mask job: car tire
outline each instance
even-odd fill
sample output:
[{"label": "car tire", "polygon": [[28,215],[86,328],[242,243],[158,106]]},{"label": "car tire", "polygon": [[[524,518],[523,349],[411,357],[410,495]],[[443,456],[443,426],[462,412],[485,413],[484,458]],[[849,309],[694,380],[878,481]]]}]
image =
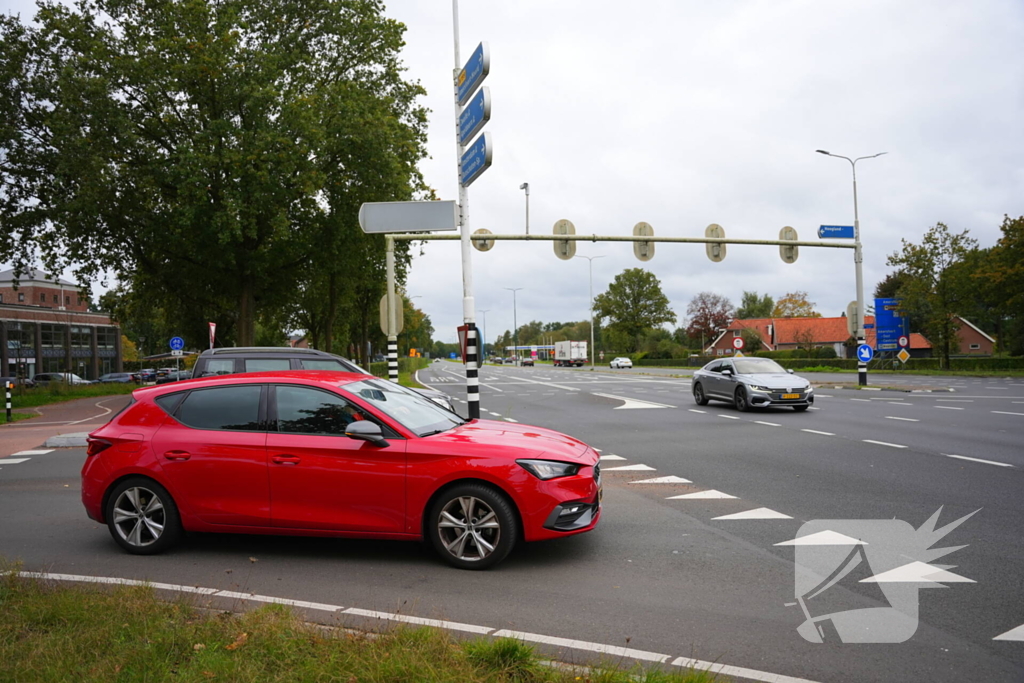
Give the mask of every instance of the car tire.
[{"label": "car tire", "polygon": [[741,412],[746,412],[750,410],[750,405],[747,396],[745,388],[741,386],[736,389],[734,399],[735,407]]},{"label": "car tire", "polygon": [[[430,508],[428,516],[428,534],[435,551],[449,564],[457,568],[479,570],[491,567],[503,560],[512,549],[519,535],[518,518],[511,505],[505,497],[487,485],[475,483],[466,483],[452,487],[439,496]],[[476,527],[482,520],[486,526]]]},{"label": "car tire", "polygon": [[105,511],[108,527],[113,538],[128,553],[139,555],[150,555],[160,553],[179,542],[183,534],[180,518],[175,502],[165,488],[153,480],[143,477],[130,477],[117,485],[109,494]]},{"label": "car tire", "polygon": [[797,412],[803,412],[808,410],[809,406],[805,405],[796,405],[798,406],[793,406],[793,409]]},{"label": "car tire", "polygon": [[705,394],[702,386],[699,382],[694,384],[693,391],[693,396],[696,404],[701,406],[705,406],[708,404],[709,400]]}]

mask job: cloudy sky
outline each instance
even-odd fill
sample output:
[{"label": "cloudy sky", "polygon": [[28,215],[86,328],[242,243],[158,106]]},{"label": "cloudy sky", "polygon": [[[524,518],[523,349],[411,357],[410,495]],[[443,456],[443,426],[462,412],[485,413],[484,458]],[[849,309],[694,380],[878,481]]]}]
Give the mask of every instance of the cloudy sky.
[{"label": "cloudy sky", "polygon": [[[459,4],[462,59],[484,40],[491,49],[492,120],[487,126],[495,145],[493,166],[470,187],[471,226],[501,233],[525,232],[524,182],[530,183],[530,232],[550,234],[555,220],[571,219],[579,234],[628,235],[636,222],[647,221],[659,236],[701,237],[710,223],[722,224],[728,237],[776,240],[781,227],[794,226],[802,239],[814,241],[819,224],[853,224],[852,174],[848,162],[813,153],[817,148],[852,157],[889,153],[857,164],[866,297],[887,273],[886,256],[941,221],[992,246],[1004,214],[1024,215],[1024,5],[1018,0],[723,1],[462,0]],[[594,291],[599,294],[622,270],[643,265],[658,277],[682,325],[688,301],[701,290],[712,290],[738,303],[744,289],[778,296],[804,289],[823,315],[838,315],[856,295],[852,251],[803,248],[795,265],[782,264],[776,247],[730,246],[724,263],[710,263],[702,245],[658,245],[655,259],[641,265],[628,244],[580,244],[577,253],[604,257],[593,262]],[[587,260],[557,260],[549,242],[500,243],[488,253],[473,251],[474,295],[490,339],[513,326],[512,294],[503,288],[518,287],[518,321],[570,321],[588,318]],[[408,75],[428,89],[430,158],[421,164],[427,180],[442,199],[458,198],[451,80],[454,65],[452,3],[438,0],[391,0],[385,12],[407,25],[405,59]],[[440,340],[454,341],[461,314],[460,250],[456,242],[433,242],[414,263],[407,291],[431,318]],[[1,0],[0,7],[30,17],[33,5],[23,0]]]}]

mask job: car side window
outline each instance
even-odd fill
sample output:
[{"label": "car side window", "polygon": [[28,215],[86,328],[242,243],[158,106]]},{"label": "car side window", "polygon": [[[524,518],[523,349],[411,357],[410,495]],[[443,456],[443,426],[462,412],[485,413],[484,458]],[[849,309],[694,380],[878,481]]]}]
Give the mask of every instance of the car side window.
[{"label": "car side window", "polygon": [[712,372],[716,373],[720,371],[722,364],[721,362],[714,362],[703,368],[708,372]]},{"label": "car side window", "polygon": [[357,406],[332,393],[305,387],[278,385],[276,389],[277,423],[277,431],[281,433],[294,433],[344,436],[347,425],[355,421],[367,419]]},{"label": "car side window", "polygon": [[724,372],[722,371],[729,370],[735,374],[735,369],[730,361],[723,361],[720,365],[719,372]]},{"label": "car side window", "polygon": [[244,359],[245,372],[277,371],[290,370],[290,359]]},{"label": "car side window", "polygon": [[234,374],[234,360],[230,359],[212,359],[207,362],[206,367],[201,374],[204,376],[213,375]]},{"label": "car side window", "polygon": [[314,359],[303,359],[300,361],[302,369],[307,370],[347,371],[353,371],[337,360],[324,359],[312,360]]},{"label": "car side window", "polygon": [[197,429],[243,431],[262,431],[262,426],[259,420],[259,410],[262,385],[241,385],[195,390],[190,392],[176,411],[176,418],[185,425]]}]

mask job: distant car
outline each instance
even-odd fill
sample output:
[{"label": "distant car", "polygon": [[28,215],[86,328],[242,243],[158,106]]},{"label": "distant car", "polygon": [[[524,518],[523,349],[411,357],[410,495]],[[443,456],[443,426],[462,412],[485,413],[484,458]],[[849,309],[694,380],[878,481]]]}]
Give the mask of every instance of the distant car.
[{"label": "distant car", "polygon": [[[286,347],[227,347],[204,350],[194,365],[191,378],[199,378],[220,375],[265,371],[300,370],[319,370],[338,371],[368,374],[365,370],[349,360],[333,354],[313,349]],[[413,390],[455,413],[455,408],[451,398],[444,392],[426,388]]]},{"label": "distant car", "polygon": [[142,369],[132,374],[134,380],[137,382],[153,382],[156,378],[156,369],[150,368]]},{"label": "distant car", "polygon": [[614,369],[625,368],[632,368],[633,366],[631,359],[626,357],[618,357],[613,359],[610,363],[610,368]]},{"label": "distant car", "polygon": [[108,373],[103,375],[98,378],[97,382],[102,383],[131,383],[134,381],[132,373],[120,372],[122,373]]},{"label": "distant car", "polygon": [[0,389],[3,389],[9,381],[14,387],[21,386],[28,388],[36,386],[34,381],[29,378],[20,378],[12,376],[4,376],[0,378]]},{"label": "distant car", "polygon": [[532,367],[535,366],[535,362],[533,358],[524,358],[521,364],[523,366],[528,366]]},{"label": "distant car", "polygon": [[45,386],[51,383],[66,383],[72,385],[83,385],[92,384],[93,382],[83,378],[73,373],[61,373],[43,373],[37,374],[33,377],[33,381],[36,385]]},{"label": "distant car", "polygon": [[514,357],[509,357],[504,359],[504,364],[515,365],[517,364],[517,359]]},{"label": "distant car", "polygon": [[172,370],[168,373],[157,377],[156,382],[158,385],[189,379],[191,378],[192,374],[191,370],[184,370],[176,371]]},{"label": "distant car", "polygon": [[751,357],[746,358],[715,360],[694,373],[692,383],[694,400],[699,405],[706,405],[709,400],[719,400],[733,403],[739,411],[772,406],[788,406],[799,412],[806,411],[814,402],[813,388],[807,379],[797,376],[783,368],[772,359]]},{"label": "distant car", "polygon": [[490,359],[492,363],[500,365],[503,364],[503,359],[499,357],[495,357]]},{"label": "distant car", "polygon": [[433,361],[435,363],[440,362],[440,358],[434,358]]},{"label": "distant car", "polygon": [[88,517],[107,526],[114,541],[129,554],[151,555],[172,547],[188,531],[416,540],[428,540],[445,562],[462,569],[485,569],[502,561],[517,543],[561,538],[594,530],[602,515],[599,453],[581,441],[549,429],[492,420],[466,420],[402,386],[363,373],[283,371],[197,379],[183,385],[136,388],[131,405],[89,435],[80,495]]},{"label": "distant car", "polygon": [[156,377],[159,378],[167,375],[173,372],[176,372],[176,369],[172,367],[167,367],[165,368],[161,368],[157,369],[156,373]]}]

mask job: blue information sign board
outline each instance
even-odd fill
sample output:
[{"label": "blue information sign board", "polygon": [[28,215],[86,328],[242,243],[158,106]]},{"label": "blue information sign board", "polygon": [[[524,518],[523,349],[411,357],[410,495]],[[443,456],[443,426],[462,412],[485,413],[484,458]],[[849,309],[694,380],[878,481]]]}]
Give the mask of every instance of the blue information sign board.
[{"label": "blue information sign board", "polygon": [[830,238],[851,239],[855,238],[854,226],[820,225],[818,232],[818,238]]},{"label": "blue information sign board", "polygon": [[460,183],[466,188],[491,165],[493,152],[490,133],[484,133],[470,146],[462,157],[461,164]]},{"label": "blue information sign board", "polygon": [[489,49],[487,43],[481,42],[472,54],[456,78],[456,83],[458,90],[458,102],[460,106],[465,105],[477,88],[487,76],[489,72],[490,60]]},{"label": "blue information sign board", "polygon": [[184,347],[184,342],[183,338],[177,336],[170,338],[169,345],[172,350],[182,350]]},{"label": "blue information sign board", "polygon": [[449,358],[451,359],[455,359],[457,356],[458,355],[454,352],[450,352]]},{"label": "blue information sign board", "polygon": [[463,110],[459,118],[459,143],[464,145],[476,135],[490,119],[491,111],[491,104],[489,88],[483,87],[472,100]]},{"label": "blue information sign board", "polygon": [[901,308],[900,300],[896,298],[875,298],[876,333],[876,347],[880,350],[896,350],[898,346],[898,341],[901,336],[909,336],[908,320]]}]

